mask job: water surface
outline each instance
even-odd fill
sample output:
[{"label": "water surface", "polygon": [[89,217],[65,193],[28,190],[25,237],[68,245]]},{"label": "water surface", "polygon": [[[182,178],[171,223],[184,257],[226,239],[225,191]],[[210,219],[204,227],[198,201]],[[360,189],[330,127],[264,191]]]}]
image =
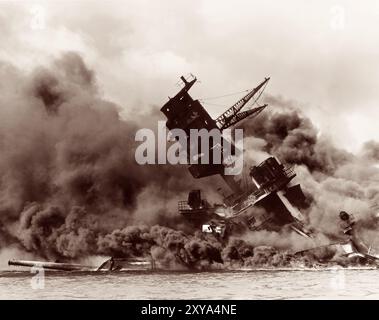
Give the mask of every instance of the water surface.
[{"label": "water surface", "polygon": [[285,270],[268,270],[188,273],[190,272],[156,272],[146,271],[113,273],[73,272],[46,272],[44,282],[44,288],[38,288],[42,283],[40,281],[36,287],[35,275],[28,271],[0,271],[0,299],[7,299],[316,299],[320,298],[333,299],[379,299],[379,270],[342,270],[297,270],[293,271]]}]

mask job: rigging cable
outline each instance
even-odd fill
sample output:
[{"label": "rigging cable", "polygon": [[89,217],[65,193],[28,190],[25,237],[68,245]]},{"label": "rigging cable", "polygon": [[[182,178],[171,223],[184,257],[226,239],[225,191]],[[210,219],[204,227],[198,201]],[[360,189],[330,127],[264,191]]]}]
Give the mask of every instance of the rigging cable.
[{"label": "rigging cable", "polygon": [[258,107],[261,107],[257,102],[259,98],[260,98],[264,91],[268,83],[269,82],[266,82],[263,87],[263,89],[262,87],[260,92],[259,92],[257,97],[254,101],[250,106],[255,105],[253,104],[257,104]]},{"label": "rigging cable", "polygon": [[[226,105],[217,104],[206,102],[206,100],[213,100],[221,98],[235,95],[251,91],[248,89],[246,90],[245,90],[228,94],[217,96],[197,99],[200,101],[205,104],[211,105],[215,106],[226,107]],[[257,97],[251,105],[258,104],[256,105],[260,106],[257,102],[263,93],[268,83],[267,81],[264,86],[261,89]]]},{"label": "rigging cable", "polygon": [[203,100],[201,101],[208,100],[212,100],[225,97],[239,94],[246,92],[250,91],[249,90],[248,88],[247,90],[245,90],[237,92],[232,93],[219,96],[216,96],[203,98],[197,99],[199,100]]},{"label": "rigging cable", "polygon": [[228,105],[217,104],[213,103],[205,102],[201,100],[198,101],[202,101],[201,102],[206,105],[213,106],[224,107],[228,107]]}]

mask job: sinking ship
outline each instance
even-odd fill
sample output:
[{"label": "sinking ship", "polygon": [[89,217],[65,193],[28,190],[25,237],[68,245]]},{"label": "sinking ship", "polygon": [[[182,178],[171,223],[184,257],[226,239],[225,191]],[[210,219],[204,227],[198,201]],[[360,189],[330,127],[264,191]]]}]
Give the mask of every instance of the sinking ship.
[{"label": "sinking ship", "polygon": [[[279,231],[285,229],[291,230],[306,238],[311,239],[315,236],[314,231],[308,229],[302,210],[307,208],[307,200],[300,185],[295,183],[296,174],[293,167],[283,163],[275,157],[269,157],[259,164],[249,168],[238,181],[233,175],[224,174],[226,167],[230,165],[230,157],[224,157],[224,149],[234,150],[235,155],[244,151],[238,149],[233,140],[224,140],[222,146],[210,139],[208,146],[209,163],[194,163],[189,161],[188,170],[195,180],[216,175],[220,176],[229,190],[229,194],[223,194],[223,203],[212,204],[202,196],[201,190],[197,189],[190,191],[187,199],[178,201],[178,212],[187,222],[205,233],[216,237],[220,241],[226,241],[231,235],[235,235],[262,230]],[[188,156],[192,155],[193,148],[190,137],[191,130],[217,130],[222,134],[225,129],[234,128],[243,121],[258,116],[268,105],[260,105],[241,111],[252,99],[255,105],[262,94],[270,78],[266,78],[218,117],[214,120],[208,113],[199,100],[194,100],[188,92],[197,81],[195,77],[186,78],[181,76],[182,87],[178,93],[164,104],[160,111],[167,117],[166,127],[170,130],[179,129],[184,130],[186,137],[186,142],[183,148],[187,148]],[[341,257],[360,261],[377,263],[379,256],[366,249],[356,236],[354,230],[354,219],[352,215],[341,211],[340,217],[345,226],[343,232],[349,236],[348,240],[335,242],[322,246],[315,246],[293,254],[298,257],[311,256],[314,261],[329,262]],[[145,259],[117,258],[111,257],[98,266],[42,261],[9,260],[9,265],[23,267],[39,267],[51,270],[66,271],[110,271],[157,270],[156,262],[151,258]],[[220,163],[213,162],[212,155],[213,149],[219,149],[222,155]],[[201,159],[203,149],[196,155]],[[249,183],[240,183],[247,178]]]},{"label": "sinking ship", "polygon": [[[217,175],[221,176],[232,193],[224,197],[223,203],[211,205],[206,199],[202,198],[201,190],[193,190],[189,192],[187,200],[178,201],[178,213],[190,223],[204,232],[216,235],[220,240],[227,239],[230,235],[261,230],[278,231],[287,228],[306,238],[312,239],[315,235],[307,226],[306,220],[301,211],[309,205],[300,185],[293,182],[296,175],[293,167],[283,164],[276,157],[269,157],[259,164],[251,167],[248,174],[251,183],[245,187],[230,175],[225,175],[226,161],[214,164],[211,157],[209,163],[189,163],[188,170],[195,179]],[[201,130],[217,130],[221,133],[228,128],[234,128],[244,120],[257,117],[268,105],[260,105],[241,111],[252,99],[256,105],[270,78],[266,78],[218,117],[214,120],[202,105],[200,101],[191,97],[189,91],[197,80],[192,74],[189,78],[181,77],[182,89],[162,106],[161,111],[167,118],[166,127],[170,130],[178,128],[184,130],[187,140],[183,148],[187,147],[188,153],[192,149],[190,135],[192,129]],[[354,231],[354,222],[350,222],[353,216],[341,211],[340,219],[350,226],[344,232],[349,238],[345,241],[340,241],[321,246],[317,246],[295,253],[299,257],[309,255],[317,261],[322,262],[342,257],[372,262],[378,260],[379,256],[368,252]],[[218,147],[210,140],[208,153],[212,156],[212,150]],[[233,141],[228,141],[236,151]]]},{"label": "sinking ship", "polygon": [[[270,157],[258,165],[250,168],[249,177],[252,183],[248,188],[244,187],[231,175],[225,175],[226,162],[216,164],[212,163],[212,157],[208,163],[190,163],[187,169],[195,179],[217,175],[221,176],[232,193],[224,198],[224,204],[211,206],[206,200],[201,198],[201,190],[194,190],[189,193],[187,201],[179,201],[178,210],[181,215],[187,218],[189,222],[201,227],[203,232],[214,233],[225,236],[248,229],[252,231],[261,229],[276,230],[286,226],[306,237],[311,236],[303,224],[304,218],[300,210],[305,204],[305,197],[299,184],[291,184],[296,175],[292,168],[283,164],[275,157]],[[233,128],[243,120],[256,117],[269,105],[266,104],[241,111],[252,100],[256,103],[263,92],[270,78],[266,78],[218,117],[213,120],[199,100],[194,100],[189,93],[190,88],[194,85],[197,79],[193,76],[189,79],[181,76],[183,88],[160,109],[167,118],[166,127],[170,130],[180,128],[187,134],[186,148],[191,150],[191,141],[190,136],[191,130],[217,130],[221,133],[228,128]],[[210,140],[208,153],[212,156],[212,150],[218,146]],[[232,141],[225,141],[233,145],[229,148],[237,150]]]}]

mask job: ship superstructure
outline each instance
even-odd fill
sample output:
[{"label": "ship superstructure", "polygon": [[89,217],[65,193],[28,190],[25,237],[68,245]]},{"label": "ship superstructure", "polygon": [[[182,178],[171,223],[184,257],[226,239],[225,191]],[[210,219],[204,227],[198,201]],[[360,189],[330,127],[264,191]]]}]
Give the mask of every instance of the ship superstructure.
[{"label": "ship superstructure", "polygon": [[[180,201],[178,205],[179,212],[191,222],[201,224],[203,232],[211,232],[217,230],[217,233],[225,233],[220,231],[226,229],[226,234],[234,231],[248,229],[252,230],[269,229],[277,229],[288,224],[294,231],[308,237],[309,233],[304,228],[302,222],[304,218],[299,209],[305,204],[305,197],[299,185],[289,185],[296,175],[293,169],[282,164],[274,157],[270,157],[258,165],[251,168],[249,177],[253,183],[253,188],[245,189],[231,176],[224,175],[225,163],[213,164],[211,157],[209,164],[189,164],[189,170],[192,175],[196,179],[213,175],[221,175],[233,193],[224,198],[224,204],[212,206],[201,198],[199,189],[190,192],[188,201]],[[222,130],[233,127],[245,119],[255,117],[266,108],[267,104],[262,105],[245,111],[241,111],[251,99],[256,98],[255,103],[262,93],[270,78],[265,78],[262,82],[215,119],[210,116],[199,100],[195,100],[187,93],[197,80],[194,76],[191,81],[181,77],[184,87],[160,109],[167,117],[166,127],[170,130],[178,128],[185,130],[190,146],[190,129]],[[216,147],[210,143],[210,149]],[[204,223],[207,219],[210,223]]]},{"label": "ship superstructure", "polygon": [[[178,129],[184,130],[187,136],[187,141],[186,148],[191,149],[190,136],[191,129],[196,129],[198,130],[205,129],[209,131],[213,130],[217,130],[221,133],[224,129],[230,128],[248,117],[255,117],[267,107],[267,104],[244,111],[240,111],[255,95],[260,95],[270,78],[267,78],[256,87],[251,90],[242,98],[229,108],[217,118],[213,119],[202,105],[199,100],[195,100],[187,93],[197,80],[194,76],[190,81],[182,76],[183,88],[162,107],[161,110],[167,118],[166,126],[169,130]],[[209,164],[197,163],[199,164],[190,164],[188,169],[193,177],[197,179],[214,175],[221,175],[229,187],[235,192],[241,192],[240,188],[230,176],[224,174],[226,160],[223,156],[220,165],[214,162],[212,149],[221,147],[211,142],[209,145]],[[236,153],[236,148],[233,142],[224,140],[223,142],[232,144],[228,146],[221,146],[222,149],[228,148]]]}]

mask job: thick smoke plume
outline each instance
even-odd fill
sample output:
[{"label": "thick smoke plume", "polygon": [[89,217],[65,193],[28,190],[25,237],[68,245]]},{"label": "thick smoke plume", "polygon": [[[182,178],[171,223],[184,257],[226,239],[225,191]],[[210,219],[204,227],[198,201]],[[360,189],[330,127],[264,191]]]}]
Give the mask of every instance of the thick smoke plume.
[{"label": "thick smoke plume", "polygon": [[118,106],[101,98],[93,72],[88,69],[76,53],[68,53],[47,67],[41,67],[27,74],[6,63],[0,65],[1,86],[0,91],[0,230],[0,245],[4,247],[15,242],[20,243],[26,250],[35,252],[47,258],[74,257],[84,254],[97,252],[96,240],[99,235],[112,232],[116,226],[121,227],[141,222],[170,224],[170,207],[174,204],[169,200],[186,193],[191,184],[190,176],[184,168],[162,165],[139,166],[134,159],[136,144],[134,138],[136,130],[142,126],[155,129],[159,114],[157,110],[145,118],[138,119],[130,115],[130,119],[120,119]]},{"label": "thick smoke plume", "polygon": [[379,142],[377,142],[372,140],[367,142],[366,142],[363,147],[363,157],[369,160],[369,161],[378,162],[379,160]]},{"label": "thick smoke plume", "polygon": [[[97,255],[141,257],[151,256],[164,267],[208,268],[228,265],[249,266],[261,265],[287,266],[295,264],[293,252],[314,245],[287,230],[280,233],[262,231],[239,238],[231,238],[225,243],[191,229],[176,213],[177,199],[184,198],[194,184],[208,191],[207,197],[217,199],[216,193],[209,190],[209,185],[215,185],[213,178],[194,181],[183,166],[155,165],[140,166],[135,161],[135,131],[141,127],[156,129],[157,120],[163,120],[158,107],[142,118],[129,113],[127,119],[120,119],[118,106],[102,98],[95,75],[76,53],[67,53],[48,66],[40,67],[27,74],[6,63],[0,63],[0,218],[0,249],[23,252],[40,259],[65,260]],[[275,111],[275,99],[271,97],[273,106],[254,120],[244,123],[247,153],[252,165],[273,154],[283,162],[295,165],[301,183],[312,203],[306,215],[312,227],[327,235],[337,231],[337,213],[341,210],[352,212],[362,221],[362,229],[371,226],[372,212],[370,205],[379,202],[379,171],[374,165],[378,159],[378,142],[367,143],[360,157],[334,147],[328,139],[321,136],[311,122],[291,105],[282,104]],[[326,241],[322,236],[317,242],[321,244]]]},{"label": "thick smoke plume", "polygon": [[[338,213],[343,210],[352,213],[359,222],[357,226],[362,229],[362,233],[368,233],[367,228],[372,229],[376,227],[376,223],[375,208],[379,203],[379,171],[376,165],[379,161],[378,152],[378,143],[374,141],[366,142],[360,155],[354,155],[333,145],[328,136],[320,133],[310,120],[302,114],[293,101],[286,101],[279,97],[267,96],[267,102],[271,104],[271,108],[255,119],[244,122],[242,126],[245,130],[245,137],[247,134],[248,161],[254,164],[273,154],[282,162],[294,166],[298,177],[296,182],[300,183],[311,204],[306,214],[308,221],[315,230],[327,235],[341,235]],[[301,240],[293,242],[292,248],[302,242]],[[366,240],[370,243],[375,241],[374,236]],[[320,243],[324,243],[324,239],[319,239]],[[281,239],[280,243],[286,242]]]}]

